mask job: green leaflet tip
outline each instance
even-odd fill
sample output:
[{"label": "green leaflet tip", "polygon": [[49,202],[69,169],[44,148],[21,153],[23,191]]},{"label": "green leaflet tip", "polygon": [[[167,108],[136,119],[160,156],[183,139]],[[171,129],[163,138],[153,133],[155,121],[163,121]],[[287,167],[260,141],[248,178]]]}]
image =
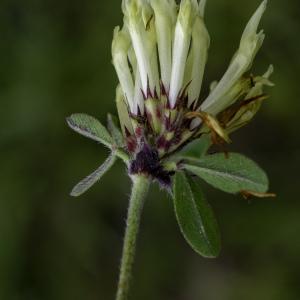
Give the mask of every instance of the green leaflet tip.
[{"label": "green leaflet tip", "polygon": [[73,189],[70,194],[71,197],[78,198],[80,195],[75,192],[74,189]]},{"label": "green leaflet tip", "polygon": [[65,118],[65,119],[68,126],[72,129],[74,129],[71,127],[75,124],[74,123],[72,120],[72,116],[73,116],[75,115],[71,115]]}]

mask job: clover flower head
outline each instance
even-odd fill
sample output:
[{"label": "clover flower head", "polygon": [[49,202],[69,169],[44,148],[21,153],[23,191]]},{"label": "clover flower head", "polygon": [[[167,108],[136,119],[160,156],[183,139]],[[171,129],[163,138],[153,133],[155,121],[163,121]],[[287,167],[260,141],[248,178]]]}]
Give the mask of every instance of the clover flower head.
[{"label": "clover flower head", "polygon": [[[120,83],[117,89],[117,105],[123,133],[126,139],[127,149],[137,160],[133,161],[131,172],[147,172],[155,176],[154,171],[148,169],[154,164],[157,172],[156,176],[168,177],[160,165],[160,161],[185,145],[190,141],[209,131],[220,140],[230,141],[227,134],[249,122],[258,110],[262,101],[265,97],[262,91],[263,85],[273,85],[268,79],[272,71],[272,65],[265,75],[256,77],[246,74],[263,42],[265,36],[263,31],[258,31],[259,23],[267,5],[267,0],[263,1],[248,23],[242,35],[239,47],[223,77],[217,82],[212,84],[210,93],[206,98],[201,95],[201,90],[210,42],[210,38],[204,20],[206,0],[182,0],[179,6],[174,0],[123,0],[122,7],[124,15],[124,26],[115,28],[112,46],[112,53],[113,61]],[[153,159],[148,167],[144,159],[149,158],[149,153],[152,153]]]},{"label": "clover flower head", "polygon": [[82,194],[98,181],[113,165],[117,158],[121,158],[125,163],[132,181],[132,193],[130,198],[118,288],[116,300],[127,300],[137,233],[144,199],[153,180],[158,181],[162,187],[167,189],[173,197],[176,217],[184,237],[197,253],[210,258],[218,256],[221,248],[219,230],[213,212],[204,197],[200,186],[193,177],[198,177],[219,190],[233,194],[240,194],[246,198],[253,196],[263,198],[277,196],[268,192],[269,184],[267,175],[256,163],[238,153],[221,153],[209,154],[208,149],[213,144],[224,147],[224,143],[231,143],[230,134],[251,121],[267,97],[263,92],[264,86],[273,86],[269,79],[273,71],[272,65],[262,76],[255,76],[249,73],[255,57],[262,45],[265,37],[264,32],[257,29],[268,2],[264,0],[250,19],[242,35],[239,46],[223,76],[218,81],[212,82],[207,96],[201,91],[210,43],[210,38],[204,22],[206,0],[182,0],[179,5],[173,0],[123,0],[122,7],[124,18],[124,26],[115,28],[112,46],[112,59],[119,81],[116,91],[116,102],[120,127],[110,114],[107,128],[93,117],[83,114],[73,114],[67,120],[69,126],[75,131],[108,147],[111,153],[101,166],[77,184],[70,194],[77,197]]}]

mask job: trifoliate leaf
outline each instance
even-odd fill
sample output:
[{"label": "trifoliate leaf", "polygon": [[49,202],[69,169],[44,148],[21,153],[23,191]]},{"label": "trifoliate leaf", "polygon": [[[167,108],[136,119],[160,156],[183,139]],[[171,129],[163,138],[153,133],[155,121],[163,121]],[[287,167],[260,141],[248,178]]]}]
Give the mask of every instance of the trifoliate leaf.
[{"label": "trifoliate leaf", "polygon": [[84,193],[90,188],[98,181],[99,181],[104,174],[111,168],[116,160],[116,157],[114,153],[111,153],[111,154],[101,166],[91,174],[78,183],[73,189],[70,195],[74,197],[78,197]]},{"label": "trifoliate leaf", "polygon": [[173,190],[174,188],[174,201],[176,217],[182,233],[187,241],[194,250],[202,256],[212,258],[218,256],[221,246],[219,230],[214,214],[210,206],[206,201],[199,185],[190,178],[186,176],[184,172],[178,172],[175,176]]},{"label": "trifoliate leaf", "polygon": [[238,193],[242,191],[250,191],[260,193],[265,193],[268,189],[268,178],[264,171],[253,161],[237,153],[230,153],[227,159],[223,153],[220,154],[208,155],[200,159],[189,159],[183,168],[198,176],[216,188],[229,193]]},{"label": "trifoliate leaf", "polygon": [[92,139],[101,143],[105,145],[110,148],[112,143],[112,138],[105,127],[95,118],[91,116],[84,114],[74,114],[67,118],[67,122],[71,129],[72,129],[82,135]]}]

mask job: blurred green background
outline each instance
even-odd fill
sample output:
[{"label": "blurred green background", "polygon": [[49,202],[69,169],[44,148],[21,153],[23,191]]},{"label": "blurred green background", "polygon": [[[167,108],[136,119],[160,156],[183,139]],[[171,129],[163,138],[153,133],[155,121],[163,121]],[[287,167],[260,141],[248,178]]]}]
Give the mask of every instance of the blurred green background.
[{"label": "blurred green background", "polygon": [[[114,92],[117,81],[111,62],[110,46],[114,26],[122,23],[120,1],[80,0],[1,0],[0,5],[0,190],[0,300],[79,300],[114,299],[130,184],[122,163],[118,163],[99,183],[79,199],[73,199],[68,194],[73,185],[93,170],[105,159],[107,152],[104,148],[72,132],[66,126],[65,117],[74,112],[86,112],[105,122],[107,112],[115,113]],[[271,94],[254,122],[233,135],[231,150],[242,152],[258,162],[268,171],[272,190],[279,195],[276,199],[246,201],[238,196],[229,196],[204,186],[209,200],[216,212],[222,232],[223,249],[220,257],[214,260],[203,259],[193,252],[181,236],[174,215],[171,199],[154,186],[145,207],[132,286],[131,299],[155,300],[253,300],[300,300],[300,209],[299,194],[300,142],[299,138],[300,88],[299,80],[300,50],[299,0],[271,0],[262,23],[267,35],[265,43],[256,60],[254,73],[261,74],[272,62],[276,68],[272,79],[277,86],[267,91]],[[206,18],[212,42],[206,76],[206,88],[212,80],[220,78],[237,47],[244,26],[260,1],[209,0]]]}]

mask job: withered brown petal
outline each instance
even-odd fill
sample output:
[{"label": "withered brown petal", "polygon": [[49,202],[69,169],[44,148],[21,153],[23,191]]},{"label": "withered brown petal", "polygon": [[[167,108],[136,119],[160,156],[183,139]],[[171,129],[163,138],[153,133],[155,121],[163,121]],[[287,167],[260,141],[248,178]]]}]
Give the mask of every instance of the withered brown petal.
[{"label": "withered brown petal", "polygon": [[205,112],[200,111],[198,112],[190,112],[186,114],[186,117],[189,118],[200,118],[207,126],[207,127],[219,137],[223,140],[228,143],[231,143],[231,140],[226,132],[217,119],[215,118],[211,115]]},{"label": "withered brown petal", "polygon": [[242,196],[246,199],[248,199],[252,197],[263,198],[275,198],[277,195],[274,193],[262,193],[251,191],[247,191],[245,190],[240,192]]}]

